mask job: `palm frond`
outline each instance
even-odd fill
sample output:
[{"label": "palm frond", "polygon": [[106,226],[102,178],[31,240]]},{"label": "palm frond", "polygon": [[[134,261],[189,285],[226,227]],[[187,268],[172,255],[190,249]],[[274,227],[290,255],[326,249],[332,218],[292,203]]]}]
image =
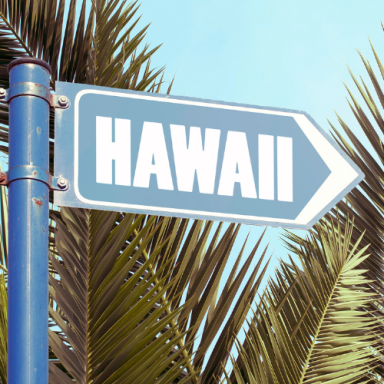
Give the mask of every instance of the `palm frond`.
[{"label": "palm frond", "polygon": [[[181,359],[183,349],[178,347],[178,341],[186,335],[179,330],[182,324],[177,322],[183,307],[167,314],[164,306],[157,304],[166,291],[172,286],[172,282],[165,284],[166,276],[156,282],[164,269],[160,269],[154,274],[148,273],[149,265],[153,264],[162,248],[168,243],[166,239],[148,259],[142,256],[147,244],[164,224],[160,223],[155,224],[155,217],[149,218],[138,234],[128,245],[128,241],[145,217],[127,214],[117,222],[119,213],[62,208],[61,219],[57,218],[56,246],[59,256],[51,255],[52,266],[57,273],[57,279],[51,276],[50,285],[50,292],[55,304],[50,309],[50,315],[60,329],[58,332],[50,331],[52,350],[76,382],[81,383],[145,382],[144,377],[152,377],[160,382],[161,376],[172,370],[172,377],[177,377],[182,374],[188,359]],[[51,368],[51,373],[55,373],[55,368]]]},{"label": "palm frond", "polygon": [[[354,244],[364,231],[365,234],[359,246],[364,247],[369,244],[370,257],[362,262],[362,266],[369,281],[368,285],[380,292],[381,297],[373,304],[370,311],[379,317],[383,316],[384,284],[383,232],[384,228],[384,173],[383,169],[384,159],[383,143],[384,125],[383,113],[384,101],[383,85],[384,73],[384,68],[377,52],[370,41],[373,56],[378,69],[378,73],[360,51],[358,52],[368,75],[368,80],[359,79],[349,70],[352,80],[358,91],[358,97],[354,95],[350,88],[346,87],[349,97],[348,102],[356,122],[353,129],[337,114],[337,118],[342,130],[330,123],[334,137],[344,151],[362,170],[365,174],[365,178],[356,189],[347,195],[327,217],[328,222],[334,222],[339,219],[345,224],[348,217],[354,217],[355,229],[352,236]],[[376,374],[382,377],[384,370],[382,366],[375,366]],[[384,327],[378,332],[378,340],[384,345],[383,341]],[[343,130],[345,137],[341,134]]]},{"label": "palm frond", "polygon": [[[150,217],[146,220],[144,216],[62,208],[61,219],[57,218],[56,248],[59,256],[51,255],[52,265],[58,278],[51,277],[50,292],[52,299],[51,316],[61,331],[51,332],[52,350],[69,373],[80,383],[95,382],[140,382],[142,372],[150,373],[150,362],[156,362],[151,375],[160,381],[162,371],[172,370],[174,375],[181,378],[187,375],[192,381],[200,371],[205,351],[210,347],[227,313],[245,273],[249,268],[258,248],[257,244],[237,276],[227,284],[227,289],[220,297],[216,306],[214,298],[217,291],[216,283],[222,272],[218,266],[228,259],[230,251],[228,244],[232,245],[237,232],[230,226],[216,247],[207,247],[207,235],[213,223],[207,223],[205,232],[195,232],[202,222],[195,222],[188,234],[181,250],[179,230],[187,221],[178,219]],[[207,382],[213,379],[213,374],[221,374],[213,362],[226,360],[232,343],[232,334],[239,331],[250,301],[254,298],[265,269],[254,283],[263,259],[262,255],[230,318],[217,343],[203,378]],[[189,269],[171,268],[182,263],[187,254],[194,255],[203,251],[202,260],[211,259],[215,267],[208,268],[204,262],[195,277],[195,297],[187,298],[185,304],[180,304],[180,297],[183,292],[176,289]],[[199,355],[192,363],[192,347],[196,332],[202,321],[193,317],[197,311],[205,315],[210,305],[214,315],[206,323],[199,347]],[[161,345],[171,348],[154,360],[146,359],[148,363],[141,372],[136,362],[144,356],[154,356]],[[171,367],[155,368],[162,364],[161,356],[169,364],[171,350],[173,354]],[[200,278],[199,274],[207,274],[207,282]],[[52,367],[50,372],[53,380],[56,367]],[[201,308],[204,302],[209,302],[206,310]],[[199,294],[199,288],[206,291]]]},{"label": "palm frond", "polygon": [[[382,138],[384,131],[384,122],[380,109],[366,84],[363,80],[359,81],[350,70],[351,76],[366,107],[361,106],[351,90],[347,87],[350,98],[349,105],[355,117],[362,134],[372,148],[368,148],[366,142],[362,142],[341,117],[337,115],[340,125],[347,137],[343,137],[336,127],[332,124],[333,135],[335,139],[346,153],[362,170],[365,174],[365,179],[351,193],[347,195],[345,201],[340,202],[337,207],[338,211],[334,210],[328,217],[328,221],[334,221],[337,215],[344,223],[348,217],[354,217],[355,229],[352,238],[356,241],[365,230],[365,235],[360,246],[370,245],[371,257],[364,262],[364,266],[367,270],[367,275],[380,292],[384,292],[383,279],[384,266],[383,261],[382,238],[381,234],[384,228],[383,211],[384,207],[383,188],[384,175],[383,171],[384,157]],[[384,96],[379,82],[370,63],[359,52],[370,79],[373,89],[382,109],[384,104]],[[372,45],[374,55],[381,74],[383,74],[381,61]]]},{"label": "palm frond", "polygon": [[305,384],[326,382],[330,383],[343,383],[374,382],[374,368],[383,364],[382,346],[377,337],[382,325],[382,319],[371,314],[371,303],[380,299],[380,294],[369,286],[370,281],[362,264],[370,257],[367,253],[367,247],[360,248],[361,238],[356,242],[352,242],[353,227],[348,221],[344,226],[315,225],[315,230],[305,240],[293,234],[287,233],[287,245],[299,258],[299,265],[291,258],[289,263],[281,261],[280,266],[276,273],[276,281],[270,281],[267,288],[258,305],[252,321],[248,322],[249,328],[244,345],[237,341],[236,345],[239,356],[237,360],[232,359],[234,369],[230,379],[234,383],[274,383]]}]

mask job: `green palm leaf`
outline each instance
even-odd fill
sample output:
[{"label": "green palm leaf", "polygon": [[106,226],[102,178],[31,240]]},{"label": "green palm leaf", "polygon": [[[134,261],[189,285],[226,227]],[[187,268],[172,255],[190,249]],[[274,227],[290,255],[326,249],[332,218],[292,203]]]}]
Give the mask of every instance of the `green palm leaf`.
[{"label": "green palm leaf", "polygon": [[372,373],[375,367],[383,364],[382,346],[377,336],[382,326],[382,319],[371,314],[371,303],[380,299],[380,295],[368,285],[371,283],[362,265],[370,256],[366,253],[367,247],[360,247],[362,237],[352,244],[353,227],[346,221],[344,228],[340,226],[316,225],[315,230],[305,240],[288,232],[288,246],[299,258],[299,265],[291,258],[289,263],[281,262],[276,274],[276,282],[270,281],[266,290],[261,298],[253,318],[249,323],[249,328],[244,345],[237,341],[238,360],[232,359],[234,370],[230,380],[238,383],[291,384],[376,382]]},{"label": "green palm leaf", "polygon": [[[178,331],[182,324],[176,323],[183,307],[167,314],[164,306],[156,305],[172,283],[165,283],[166,276],[155,282],[162,273],[164,268],[153,274],[148,273],[149,268],[168,241],[163,241],[148,259],[142,256],[147,244],[165,223],[154,224],[155,217],[149,218],[138,234],[128,245],[128,240],[144,219],[143,215],[138,217],[128,214],[118,219],[119,213],[63,208],[61,212],[61,219],[57,219],[56,247],[60,256],[51,255],[51,261],[58,277],[51,276],[50,285],[50,293],[54,300],[49,313],[60,328],[58,332],[50,331],[52,350],[69,373],[79,383],[125,383],[144,382],[143,377],[154,377],[153,382],[162,382],[162,376],[170,370],[175,361],[179,363],[173,369],[173,377],[178,377],[182,372],[188,360],[180,359],[183,349],[177,348],[178,342],[185,335]],[[50,380],[54,383],[57,379],[52,361],[50,371]]]},{"label": "green palm leaf", "polygon": [[[382,240],[380,234],[383,229],[383,187],[384,175],[382,166],[384,155],[381,137],[384,131],[384,122],[381,116],[380,109],[376,104],[365,82],[360,83],[350,71],[353,79],[358,88],[359,92],[368,108],[372,118],[368,116],[348,87],[347,90],[351,98],[349,104],[363,134],[373,148],[367,148],[366,144],[362,143],[343,120],[338,116],[339,123],[346,134],[346,138],[342,137],[336,128],[331,124],[335,139],[347,154],[352,158],[365,174],[365,179],[351,193],[347,195],[345,201],[338,203],[338,214],[344,222],[347,216],[354,217],[356,232],[352,235],[355,240],[365,231],[365,235],[360,246],[371,244],[370,249],[371,256],[365,263],[367,274],[376,286],[382,291],[383,287],[383,267]],[[361,56],[379,101],[383,105],[384,97],[377,78],[369,62]],[[380,60],[373,48],[378,66],[382,69]],[[335,217],[329,216],[327,219],[331,220]]]},{"label": "green palm leaf", "polygon": [[[384,80],[384,68],[378,55],[371,42],[372,51],[378,68],[378,76],[368,60],[359,52],[369,78],[368,81],[356,78],[349,69],[351,77],[358,90],[359,98],[355,97],[351,90],[346,86],[349,98],[348,102],[357,123],[355,127],[359,130],[352,130],[346,122],[337,114],[338,121],[345,136],[344,138],[337,128],[331,124],[334,138],[345,152],[362,170],[365,174],[365,178],[356,189],[347,195],[345,200],[339,203],[337,207],[339,217],[344,224],[348,217],[354,217],[355,229],[352,237],[354,244],[364,231],[366,233],[360,244],[360,248],[370,244],[370,257],[362,262],[362,266],[369,281],[369,285],[374,287],[381,295],[380,299],[372,305],[371,312],[377,316],[383,316],[383,301],[384,283],[383,243],[382,234],[384,227],[383,211],[384,207],[383,190],[384,177],[383,164],[384,158],[383,143],[384,123],[383,116],[384,96],[380,77]],[[375,369],[380,378],[384,378],[384,369],[382,365],[378,365]],[[378,339],[383,345],[384,326],[378,333]],[[329,222],[337,220],[335,210],[327,218]]]},{"label": "green palm leaf", "polygon": [[[170,375],[169,370],[180,379],[187,374],[191,380],[201,368],[201,357],[194,359],[200,362],[191,365],[193,336],[201,322],[190,316],[216,288],[213,284],[217,279],[218,272],[208,272],[209,281],[199,302],[195,303],[190,299],[183,305],[174,305],[181,293],[175,290],[184,276],[169,267],[181,262],[186,253],[195,254],[207,247],[206,232],[196,233],[196,229],[202,222],[195,222],[187,237],[186,244],[179,250],[178,236],[171,236],[175,231],[175,225],[183,224],[180,219],[139,217],[108,212],[89,211],[65,208],[61,210],[62,220],[57,219],[56,245],[59,256],[51,256],[52,265],[59,277],[51,279],[51,295],[54,299],[51,308],[51,316],[60,329],[56,334],[51,330],[52,350],[66,370],[79,382],[109,383],[142,381],[141,373],[150,374],[150,364],[155,362],[151,378],[162,381],[161,373]],[[263,274],[254,282],[263,258],[261,258],[237,305],[212,354],[216,360],[226,358],[232,342],[232,332],[239,329],[245,316],[248,302],[253,299]],[[258,243],[229,289],[229,294],[222,294],[217,304],[209,302],[215,315],[207,324],[198,350],[205,351],[210,346],[222,323],[244,274],[248,269],[257,249]],[[216,254],[222,258],[222,248],[233,242],[237,232],[230,226],[217,246],[211,249],[213,255],[203,254],[203,260]],[[203,375],[204,382],[208,382],[217,369],[211,363]],[[53,383],[56,378],[57,364],[52,361],[50,370]],[[156,357],[139,366],[134,362],[141,361],[142,355]],[[197,275],[207,273],[207,266],[203,263]],[[164,354],[161,348],[155,349],[162,345],[169,347]],[[185,324],[190,317],[189,328],[184,332]],[[161,358],[169,366],[162,367]],[[228,258],[230,249],[223,253]],[[206,228],[210,228],[213,223],[207,223]],[[156,245],[150,244],[155,239]]]}]

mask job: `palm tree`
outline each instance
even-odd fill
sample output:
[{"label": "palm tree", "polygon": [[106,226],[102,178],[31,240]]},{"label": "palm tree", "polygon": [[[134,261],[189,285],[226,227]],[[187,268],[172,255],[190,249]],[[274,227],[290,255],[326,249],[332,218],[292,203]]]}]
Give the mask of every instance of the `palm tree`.
[{"label": "palm tree", "polygon": [[[232,336],[239,331],[265,271],[261,266],[267,250],[259,251],[260,238],[240,269],[244,245],[236,260],[222,292],[217,291],[240,227],[231,223],[223,233],[223,224],[216,225],[211,222],[71,208],[58,209],[52,206],[50,232],[50,383],[174,383],[212,382],[221,375],[233,342]],[[79,16],[76,20],[76,0],[71,0],[64,26],[65,0],[0,0],[0,85],[8,88],[7,65],[16,58],[30,56],[43,59],[52,66],[51,86],[54,91],[56,80],[159,93],[163,84],[164,69],[151,69],[151,58],[159,47],[151,49],[143,43],[148,26],[136,32],[138,2],[128,3],[123,0],[95,0],[87,15],[86,0],[82,2]],[[0,299],[0,379],[6,384],[6,365],[7,203],[6,192],[2,191]],[[6,104],[0,104],[0,119],[1,151],[8,154],[8,110]],[[234,300],[256,255],[259,260],[239,297]],[[53,173],[53,153],[54,143],[52,139],[50,150],[50,172]],[[52,110],[50,136],[54,140],[54,115]],[[202,370],[206,352],[211,348],[212,351]],[[234,307],[227,320],[228,312],[233,303]]]}]

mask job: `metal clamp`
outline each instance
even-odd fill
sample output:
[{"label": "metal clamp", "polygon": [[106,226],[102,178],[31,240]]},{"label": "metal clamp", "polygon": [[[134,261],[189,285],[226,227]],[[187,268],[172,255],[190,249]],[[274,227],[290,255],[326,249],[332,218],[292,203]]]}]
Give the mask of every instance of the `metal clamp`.
[{"label": "metal clamp", "polygon": [[14,97],[23,95],[26,96],[36,96],[45,100],[49,103],[51,107],[65,109],[69,107],[70,105],[69,99],[65,96],[61,95],[51,94],[50,90],[42,85],[31,82],[20,82],[13,85],[7,90],[3,88],[0,88],[0,101],[6,101],[8,104]]},{"label": "metal clamp", "polygon": [[37,180],[42,182],[46,184],[52,190],[60,191],[64,191],[68,189],[69,185],[68,181],[62,177],[54,177],[47,171],[39,167],[30,165],[25,165],[21,166],[17,166],[10,169],[6,172],[0,172],[0,185],[8,186],[12,181],[22,179],[28,179]]}]

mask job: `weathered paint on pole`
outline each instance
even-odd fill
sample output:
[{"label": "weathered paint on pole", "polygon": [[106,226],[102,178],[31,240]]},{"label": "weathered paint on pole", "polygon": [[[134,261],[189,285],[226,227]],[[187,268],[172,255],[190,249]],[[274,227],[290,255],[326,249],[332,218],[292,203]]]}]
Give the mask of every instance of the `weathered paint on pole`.
[{"label": "weathered paint on pole", "polygon": [[[9,255],[8,268],[9,272],[8,289],[8,384],[48,384],[48,229],[49,207],[49,186],[41,181],[22,177],[9,182]],[[12,98],[9,103],[9,173],[17,167],[30,166],[38,167],[44,172],[49,170],[49,104],[47,100],[38,96],[21,94]],[[49,91],[49,81],[51,69],[47,63],[36,59],[27,58],[13,61],[9,66],[10,78],[10,89],[17,83],[31,82],[44,87]]]}]

